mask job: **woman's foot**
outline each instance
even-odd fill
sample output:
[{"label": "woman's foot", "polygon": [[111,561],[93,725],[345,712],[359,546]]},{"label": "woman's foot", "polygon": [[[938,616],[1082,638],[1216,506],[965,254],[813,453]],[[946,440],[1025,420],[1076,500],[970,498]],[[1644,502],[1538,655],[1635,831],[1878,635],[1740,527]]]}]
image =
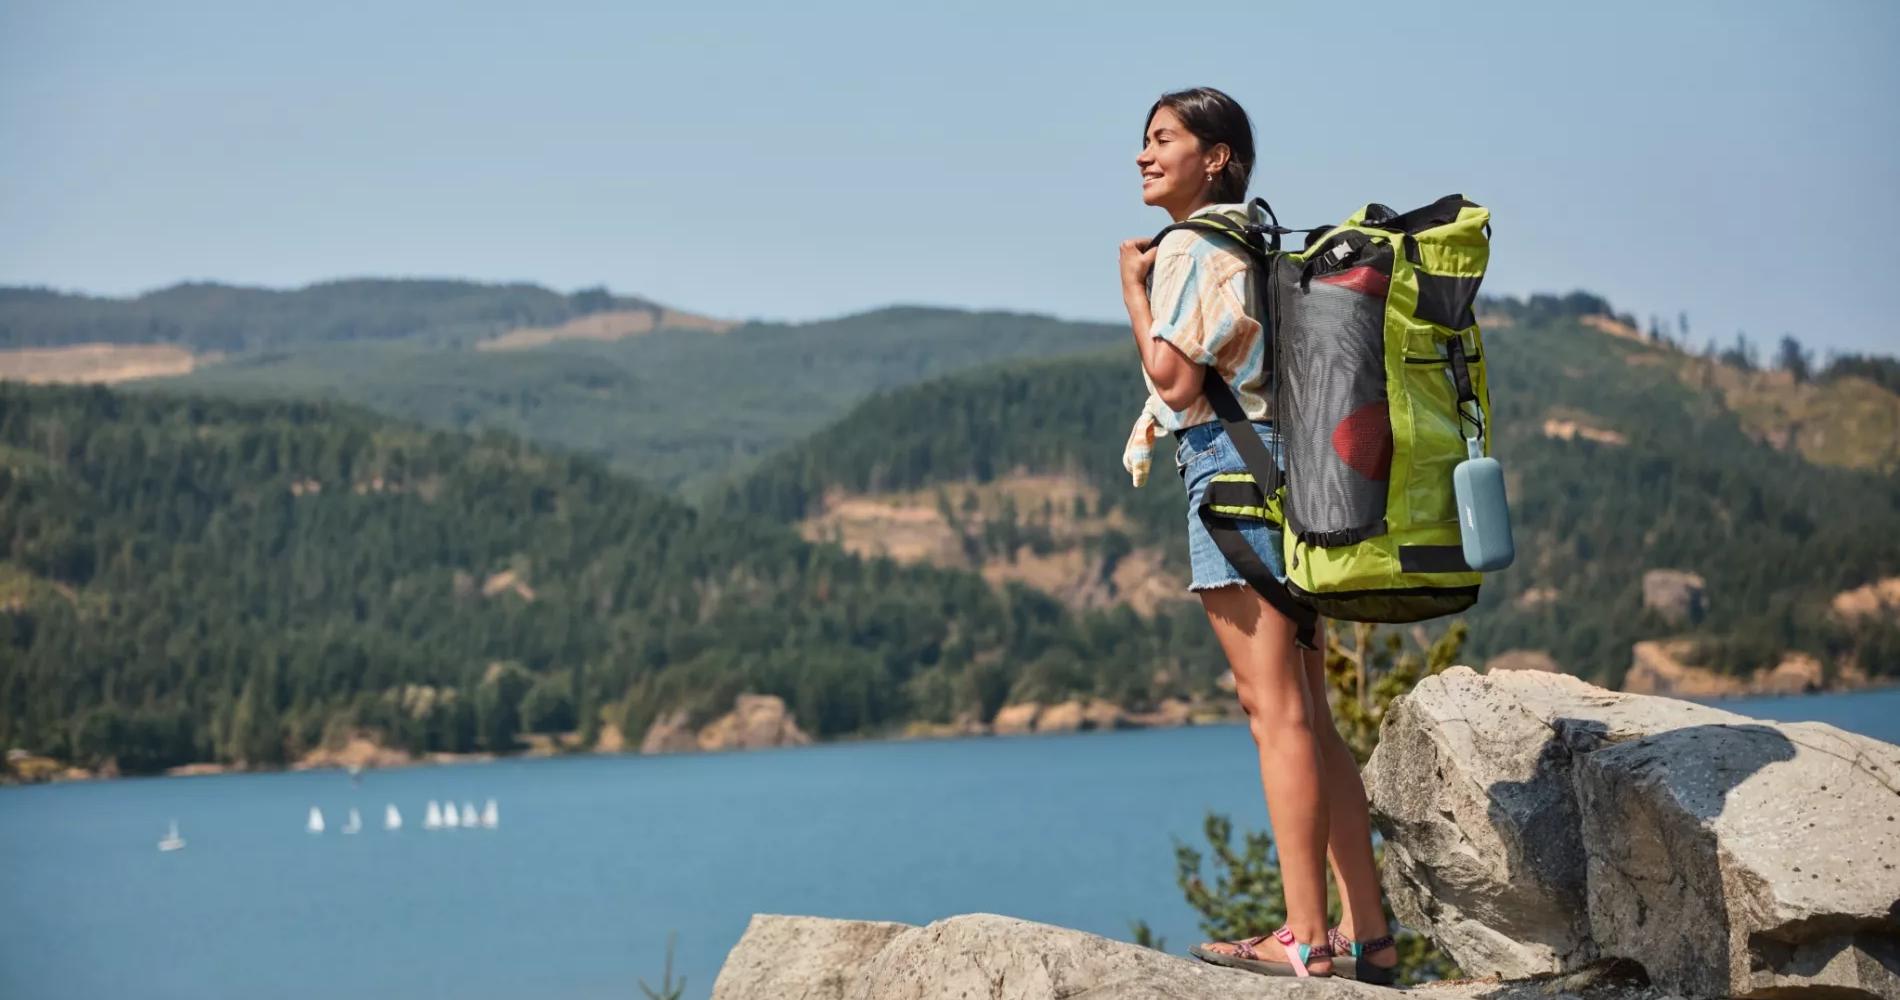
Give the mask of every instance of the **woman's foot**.
[{"label": "woman's foot", "polygon": [[[1231,941],[1205,942],[1190,949],[1190,953],[1206,961],[1265,973],[1298,976],[1297,962],[1289,952],[1288,943],[1296,950],[1302,944],[1283,928],[1277,932]],[[1326,944],[1312,943],[1304,965],[1306,975],[1327,976],[1333,973],[1332,952]],[[1266,963],[1273,967],[1261,966]]]},{"label": "woman's foot", "polygon": [[1393,937],[1389,934],[1371,940],[1355,941],[1343,925],[1328,930],[1328,943],[1333,953],[1341,959],[1340,973],[1360,981],[1389,985],[1394,977],[1393,971],[1399,959]]}]

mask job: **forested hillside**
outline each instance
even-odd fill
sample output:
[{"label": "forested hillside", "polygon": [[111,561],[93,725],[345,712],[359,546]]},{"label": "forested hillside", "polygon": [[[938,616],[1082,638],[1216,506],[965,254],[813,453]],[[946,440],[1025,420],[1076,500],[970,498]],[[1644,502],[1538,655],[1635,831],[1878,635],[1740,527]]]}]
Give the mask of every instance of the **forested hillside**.
[{"label": "forested hillside", "polygon": [[0,715],[0,744],[90,765],[109,759],[132,772],[206,759],[268,766],[359,728],[409,751],[510,750],[518,733],[620,725],[634,741],[660,710],[688,706],[700,720],[728,709],[739,690],[783,695],[804,729],[822,736],[877,731],[909,718],[948,721],[959,711],[987,719],[1004,700],[1098,694],[1135,707],[1207,687],[1222,669],[1203,626],[1178,615],[1151,623],[1124,609],[1080,616],[1031,589],[995,590],[973,574],[854,559],[831,547],[808,545],[773,518],[700,510],[614,475],[594,459],[548,453],[498,433],[478,438],[427,430],[330,403],[173,399],[106,389],[0,386]]},{"label": "forested hillside", "polygon": [[714,338],[697,331],[671,331],[604,343],[577,341],[513,351],[444,351],[408,343],[344,345],[235,357],[180,378],[139,383],[157,390],[273,398],[288,394],[342,399],[448,430],[501,429],[545,445],[600,457],[618,470],[658,486],[693,493],[764,455],[823,427],[870,393],[1005,359],[1056,356],[1116,342],[1125,332],[1113,327],[1028,315],[895,307],[813,324],[746,324]]},{"label": "forested hillside", "polygon": [[[1570,671],[1615,686],[1638,639],[1682,635],[1698,639],[1698,662],[1735,673],[1773,664],[1785,650],[1805,650],[1830,663],[1849,654],[1867,671],[1900,673],[1900,631],[1889,617],[1848,625],[1829,613],[1835,594],[1900,572],[1900,478],[1820,466],[1750,437],[1713,384],[1701,389],[1682,366],[1702,361],[1660,344],[1602,331],[1604,303],[1584,296],[1491,302],[1485,342],[1498,434],[1494,450],[1507,470],[1518,548],[1517,564],[1488,578],[1480,607],[1469,614],[1471,651],[1478,657],[1513,649],[1544,649]],[[1120,465],[1120,450],[1143,393],[1132,352],[1117,350],[1084,359],[967,374],[871,399],[826,433],[773,458],[718,503],[791,522],[816,512],[829,490],[866,494],[996,478],[1012,470],[1079,475],[1139,527],[1134,544],[1157,544],[1185,577],[1181,487],[1164,452],[1146,489],[1132,490]],[[1643,608],[1642,574],[1653,568],[1687,569],[1708,581],[1709,613],[1688,629],[1674,628]],[[1028,514],[996,554],[1006,559],[1018,541],[1036,537],[1035,519]]]}]

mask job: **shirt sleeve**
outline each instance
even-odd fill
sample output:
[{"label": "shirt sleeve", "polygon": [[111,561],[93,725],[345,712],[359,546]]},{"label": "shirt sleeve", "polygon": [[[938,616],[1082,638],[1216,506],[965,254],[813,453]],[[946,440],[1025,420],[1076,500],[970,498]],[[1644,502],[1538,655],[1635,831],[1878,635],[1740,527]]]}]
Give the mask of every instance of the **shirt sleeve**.
[{"label": "shirt sleeve", "polygon": [[1229,343],[1246,319],[1239,282],[1241,274],[1218,276],[1185,247],[1156,257],[1150,303],[1154,322],[1149,335],[1168,341],[1196,364],[1213,365],[1218,352]]}]

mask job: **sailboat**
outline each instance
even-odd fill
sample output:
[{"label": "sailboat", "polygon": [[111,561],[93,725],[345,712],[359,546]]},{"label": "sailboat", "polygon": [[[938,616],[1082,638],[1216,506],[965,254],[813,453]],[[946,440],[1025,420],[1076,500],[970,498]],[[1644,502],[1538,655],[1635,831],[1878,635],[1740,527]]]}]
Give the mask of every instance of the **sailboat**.
[{"label": "sailboat", "polygon": [[440,808],[436,800],[429,800],[427,805],[424,823],[424,828],[428,830],[436,830],[442,828],[443,822]]},{"label": "sailboat", "polygon": [[399,830],[402,826],[401,814],[393,803],[386,806],[385,823],[385,829],[390,831]]},{"label": "sailboat", "polygon": [[442,824],[445,829],[456,829],[459,825],[459,820],[455,805],[452,801],[444,801],[442,815]]},{"label": "sailboat", "polygon": [[498,806],[495,799],[491,798],[486,801],[481,818],[482,826],[488,829],[495,829],[498,825]]},{"label": "sailboat", "polygon": [[307,828],[310,833],[319,834],[325,830],[325,824],[322,814],[318,807],[313,806],[310,810],[307,824]]},{"label": "sailboat", "polygon": [[186,842],[179,834],[175,819],[171,821],[168,835],[160,840],[157,845],[159,851],[166,852],[180,850],[186,846]]},{"label": "sailboat", "polygon": [[462,804],[461,824],[465,827],[474,828],[480,826],[480,819],[471,801]]},{"label": "sailboat", "polygon": [[340,830],[344,834],[355,834],[359,832],[362,826],[360,815],[357,809],[353,807],[349,810],[347,824]]}]

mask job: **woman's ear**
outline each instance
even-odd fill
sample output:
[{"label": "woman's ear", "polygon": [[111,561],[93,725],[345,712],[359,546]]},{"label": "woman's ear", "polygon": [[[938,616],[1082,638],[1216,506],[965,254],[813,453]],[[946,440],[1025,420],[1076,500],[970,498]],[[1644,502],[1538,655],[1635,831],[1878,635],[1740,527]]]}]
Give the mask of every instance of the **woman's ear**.
[{"label": "woman's ear", "polygon": [[1231,149],[1226,143],[1218,143],[1205,154],[1205,172],[1211,174],[1219,174],[1231,158]]}]

